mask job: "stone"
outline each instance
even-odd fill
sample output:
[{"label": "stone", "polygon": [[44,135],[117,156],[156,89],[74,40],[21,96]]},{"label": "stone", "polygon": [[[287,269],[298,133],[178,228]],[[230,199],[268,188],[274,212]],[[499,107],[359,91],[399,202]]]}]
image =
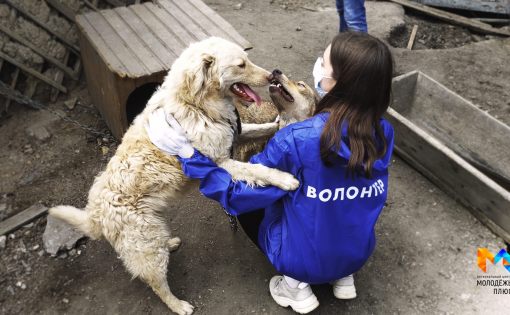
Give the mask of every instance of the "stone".
[{"label": "stone", "polygon": [[24,146],[23,152],[28,154],[32,154],[34,151],[34,149],[30,146],[32,145],[28,144]]},{"label": "stone", "polygon": [[241,10],[243,6],[243,4],[241,3],[237,3],[239,4],[234,5],[234,9],[237,10]]},{"label": "stone", "polygon": [[73,227],[65,222],[62,221],[51,216],[47,216],[47,224],[43,236],[43,245],[46,252],[55,257],[60,250],[69,250],[73,248],[79,240],[85,237],[85,235],[77,230]]},{"label": "stone", "polygon": [[67,108],[71,110],[74,109],[77,103],[78,99],[77,97],[74,97],[64,102],[64,104]]},{"label": "stone", "polygon": [[35,138],[40,141],[44,142],[48,140],[51,136],[51,135],[48,131],[44,126],[37,125],[35,126],[31,126],[26,129],[26,133],[30,136]]},{"label": "stone", "polygon": [[1,221],[8,217],[9,212],[10,212],[7,204],[5,203],[0,203],[0,221]]},{"label": "stone", "polygon": [[26,284],[21,281],[17,281],[16,284],[16,286],[22,289],[23,290],[27,289],[26,288]]},{"label": "stone", "polygon": [[4,249],[6,246],[7,237],[5,235],[1,235],[3,236],[0,236],[0,249]]},{"label": "stone", "polygon": [[12,295],[15,295],[15,292],[12,286],[8,285],[10,286],[7,286],[6,290]]}]

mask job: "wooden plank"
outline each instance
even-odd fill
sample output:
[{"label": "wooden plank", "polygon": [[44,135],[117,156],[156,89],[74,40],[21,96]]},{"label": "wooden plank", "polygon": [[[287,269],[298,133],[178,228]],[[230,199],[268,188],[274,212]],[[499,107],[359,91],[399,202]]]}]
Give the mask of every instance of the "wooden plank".
[{"label": "wooden plank", "polygon": [[29,18],[32,22],[36,24],[45,30],[49,33],[54,36],[64,44],[73,50],[74,52],[79,53],[79,47],[78,47],[67,40],[66,38],[59,34],[55,32],[49,27],[44,23],[24,9],[11,0],[5,0],[9,5],[13,7],[19,12]]},{"label": "wooden plank", "polygon": [[424,5],[408,0],[390,0],[390,1],[426,14],[437,18],[444,21],[454,24],[462,26],[475,31],[488,34],[492,34],[506,36],[510,36],[510,31],[494,28],[487,24],[481,22],[475,21],[465,17],[455,14],[434,8]]},{"label": "wooden plank", "polygon": [[74,11],[73,11],[67,6],[63,4],[57,0],[45,0],[48,4],[68,19],[74,23],[74,18],[76,14]]},{"label": "wooden plank", "polygon": [[[17,67],[14,71],[12,79],[10,86],[13,90],[16,88],[17,82],[19,75],[20,71]],[[6,111],[7,111],[9,107],[12,100],[10,98],[6,98],[5,101],[4,107]],[[3,59],[2,62],[3,64]]]},{"label": "wooden plank", "polygon": [[510,23],[510,19],[506,18],[472,18],[475,20],[479,21],[483,23],[492,24],[509,25]]},{"label": "wooden plank", "polygon": [[458,9],[483,12],[488,12],[502,14],[506,14],[510,13],[509,8],[510,3],[505,0],[414,0],[425,5]]},{"label": "wooden plank", "polygon": [[[430,133],[409,119],[398,112],[393,107],[388,109],[386,116],[393,126],[395,131],[395,151],[407,162],[452,197],[467,207],[478,218],[496,233],[510,243],[510,192],[501,186],[463,158],[452,149]],[[414,72],[394,78],[393,93],[397,96],[395,102],[406,102],[416,94],[415,90],[420,89],[412,83],[419,82],[419,72]],[[400,110],[410,116],[411,111]],[[408,94],[403,90],[409,90]]]},{"label": "wooden plank", "polygon": [[[168,33],[165,27],[154,18],[154,16],[147,16],[143,13],[151,14],[142,6],[132,6],[128,8],[124,7],[117,8],[116,11],[125,21],[128,21],[135,34],[143,41],[145,45],[160,62],[164,69],[169,70],[171,65],[179,54],[178,49],[171,47],[176,44],[180,46],[180,43],[172,36],[168,36],[169,43],[165,39],[160,39],[159,35],[161,31]],[[142,16],[135,14],[134,8],[143,8],[142,12]],[[151,22],[157,26],[155,27],[147,27]]]},{"label": "wooden plank", "polygon": [[58,60],[44,52],[27,40],[16,34],[11,32],[8,28],[0,24],[0,30],[11,38],[25,46],[29,48],[52,64],[64,71],[68,76],[75,80],[78,79],[72,69],[71,69]]},{"label": "wooden plank", "polygon": [[0,235],[4,235],[11,232],[15,230],[21,226],[26,224],[41,216],[47,212],[48,208],[44,206],[39,204],[35,204],[19,213],[1,222],[0,223]]},{"label": "wooden plank", "polygon": [[115,7],[119,7],[124,6],[124,3],[121,2],[117,0],[103,0],[112,6]]},{"label": "wooden plank", "polygon": [[[195,41],[200,41],[210,36],[186,14],[173,2],[163,0],[158,2],[165,10],[164,12],[170,15],[180,24],[185,25],[184,35],[188,36],[185,40],[183,37],[183,41],[186,45],[186,46]],[[157,9],[158,13],[162,12],[158,7]],[[149,3],[146,3],[147,6],[150,7]],[[191,34],[194,38],[194,39],[190,37]],[[166,21],[163,18],[162,21]]]},{"label": "wooden plank", "polygon": [[1,58],[21,69],[23,72],[27,73],[48,84],[58,89],[63,93],[67,93],[67,89],[65,87],[58,83],[53,81],[43,74],[36,71],[20,63],[14,59],[7,55],[2,52],[0,52],[0,58]]},{"label": "wooden plank", "polygon": [[409,41],[407,47],[407,49],[412,50],[417,32],[418,28],[418,25],[414,25],[411,33]]},{"label": "wooden plank", "polygon": [[145,67],[149,73],[157,72],[162,70],[163,66],[159,61],[156,55],[141,42],[140,37],[135,33],[133,31],[128,22],[123,19],[117,12],[118,8],[113,10],[105,10],[101,12],[112,28],[123,41],[126,48],[136,57],[137,61]]},{"label": "wooden plank", "polygon": [[[489,228],[492,232],[501,237],[508,243],[510,243],[510,232],[495,221],[487,216],[488,215],[484,211],[472,206],[471,201],[466,201],[465,196],[459,195],[457,190],[453,189],[447,184],[445,184],[442,178],[428,168],[423,166],[420,159],[410,155],[407,148],[402,149],[399,145],[395,145],[394,149],[396,154],[402,158],[407,163],[414,168],[451,197],[453,199],[459,202],[469,210],[475,217]],[[389,122],[395,123],[390,118]]]},{"label": "wooden plank", "polygon": [[142,4],[157,17],[158,17],[159,21],[163,23],[169,31],[175,33],[176,37],[180,39],[184,47],[187,47],[190,43],[204,39],[208,36],[200,30],[193,22],[189,21],[189,23],[185,24],[185,29],[178,21],[180,16],[185,15],[177,9],[167,8],[168,2],[159,2],[163,7],[158,7],[148,1],[147,3]]},{"label": "wooden plank", "polygon": [[[90,12],[82,16],[87,19],[89,23],[95,30],[104,43],[109,47],[109,51],[114,52],[114,54],[123,64],[126,71],[125,73],[119,72],[120,69],[112,69],[121,77],[137,77],[147,75],[147,69],[139,61],[136,55],[133,54],[126,46],[124,42],[114,30],[102,14],[95,12]],[[89,37],[94,43],[98,37]],[[109,54],[105,56],[112,57]],[[106,61],[109,62],[108,58]],[[101,50],[100,53],[102,55]]]},{"label": "wooden plank", "polygon": [[99,11],[99,9],[93,4],[89,1],[87,0],[83,0],[84,4],[89,8],[94,11]]},{"label": "wooden plank", "polygon": [[[112,51],[101,36],[101,35],[93,26],[84,15],[76,15],[76,24],[82,35],[87,38],[87,39],[104,61],[110,70],[110,71],[118,73],[127,73],[127,68],[123,64],[118,58],[116,54]],[[122,77],[126,75],[121,75]]]},{"label": "wooden plank", "polygon": [[115,80],[125,80],[130,81],[130,79],[119,79],[106,63],[104,59],[100,56],[98,50],[93,46],[91,41],[81,31],[79,35],[80,46],[82,49],[82,61],[89,93],[92,102],[100,112],[106,123],[114,135],[120,139],[124,131],[122,115],[119,115],[119,108],[121,105],[118,99],[118,92],[115,86]]},{"label": "wooden plank", "polygon": [[228,33],[210,21],[208,17],[204,15],[187,1],[181,1],[177,0],[172,2],[178,5],[196,24],[201,26],[207,33],[213,36],[217,36],[235,42],[235,39]]},{"label": "wooden plank", "polygon": [[[28,98],[32,98],[33,94],[34,95],[38,85],[40,81],[39,80],[35,80],[32,78],[28,83],[24,93]],[[42,71],[43,67],[43,65],[39,65],[35,70],[40,73]],[[61,84],[61,82],[58,82],[58,84]]]},{"label": "wooden plank", "polygon": [[[0,59],[0,72],[2,68],[3,67],[4,61],[3,59]],[[8,108],[3,108],[2,110],[0,107],[0,117],[1,115],[5,110],[6,113],[7,109]],[[10,100],[9,98],[2,95],[0,95],[1,98],[5,100],[5,101]]]},{"label": "wooden plank", "polygon": [[[400,77],[393,82],[393,93],[394,97],[392,107],[403,114],[416,125],[443,143],[472,165],[482,170],[490,177],[495,174],[499,175],[493,178],[497,182],[510,184],[510,127],[478,108],[473,104],[435,80],[420,72],[411,72],[416,75],[405,80]],[[409,102],[401,97],[408,95],[413,99]],[[405,84],[409,82],[414,83],[414,88],[410,88]],[[484,131],[490,131],[490,138]]]},{"label": "wooden plank", "polygon": [[239,34],[236,29],[215,11],[204,3],[203,1],[199,0],[189,0],[192,4],[206,16],[222,29],[228,33],[244,50],[253,48],[252,44]]},{"label": "wooden plank", "polygon": [[[50,92],[50,100],[51,102],[55,102],[57,100],[59,92],[58,89],[53,88]],[[61,71],[57,71],[54,79],[56,82],[62,84],[64,77],[64,73]],[[64,57],[64,61],[66,65],[67,64],[69,60],[70,52],[71,51],[66,51],[66,53]]]},{"label": "wooden plank", "polygon": [[150,10],[151,6],[141,5],[143,6],[131,6],[130,8],[148,27],[155,36],[157,36],[163,45],[173,51],[175,58],[180,55],[183,50],[189,45],[189,42],[184,42],[184,37],[179,36],[179,32],[187,34],[185,30],[179,24],[173,25],[177,22],[173,17],[164,16],[167,18],[165,23],[152,11]]},{"label": "wooden plank", "polygon": [[76,74],[77,72],[78,76],[81,72],[81,68],[82,64],[80,59],[78,58],[76,61],[76,62],[73,68]]}]

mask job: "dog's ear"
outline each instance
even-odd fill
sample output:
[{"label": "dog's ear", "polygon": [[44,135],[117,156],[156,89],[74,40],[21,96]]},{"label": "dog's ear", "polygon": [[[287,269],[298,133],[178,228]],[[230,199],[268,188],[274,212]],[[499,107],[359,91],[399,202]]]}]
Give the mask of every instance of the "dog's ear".
[{"label": "dog's ear", "polygon": [[218,88],[220,87],[215,85],[218,80],[216,73],[217,69],[215,62],[216,62],[215,56],[204,53],[184,75],[183,87],[181,96],[185,102],[197,106],[201,106],[207,94],[211,88]]},{"label": "dog's ear", "polygon": [[208,68],[210,68],[215,60],[215,57],[212,55],[204,53],[201,57],[205,67]]}]

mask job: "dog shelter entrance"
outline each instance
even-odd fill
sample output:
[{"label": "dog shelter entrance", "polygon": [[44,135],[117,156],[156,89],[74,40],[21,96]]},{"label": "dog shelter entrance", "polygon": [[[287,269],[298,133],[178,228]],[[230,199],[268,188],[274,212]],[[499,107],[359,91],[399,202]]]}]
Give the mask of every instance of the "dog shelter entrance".
[{"label": "dog shelter entrance", "polygon": [[238,44],[245,50],[252,48],[251,44],[245,39],[226,21],[200,0],[159,0],[157,4],[150,2],[107,10],[93,11],[77,16],[76,20],[80,35],[81,54],[89,91],[92,100],[98,108],[114,136],[120,139],[136,115],[142,111],[157,86],[162,83],[173,62],[188,45],[211,36],[218,36]]},{"label": "dog shelter entrance", "polygon": [[125,107],[126,111],[126,116],[128,124],[131,124],[134,119],[137,115],[143,111],[148,101],[152,95],[156,90],[160,84],[154,82],[150,82],[136,88],[133,92],[131,92],[127,99]]}]

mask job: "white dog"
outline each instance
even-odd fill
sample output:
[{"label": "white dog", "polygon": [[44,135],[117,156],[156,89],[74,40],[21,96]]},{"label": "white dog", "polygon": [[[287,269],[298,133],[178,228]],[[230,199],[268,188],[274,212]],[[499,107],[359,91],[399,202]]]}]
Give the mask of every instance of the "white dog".
[{"label": "white dog", "polygon": [[[104,171],[97,176],[89,193],[87,206],[84,211],[71,206],[58,206],[50,209],[50,214],[72,224],[94,239],[104,237],[115,249],[129,271],[150,285],[154,291],[176,314],[192,314],[193,308],[188,302],[180,300],[171,293],[166,276],[170,250],[175,249],[181,244],[178,237],[172,237],[162,215],[170,201],[174,200],[193,185],[191,181],[183,175],[180,164],[177,159],[162,152],[151,143],[144,128],[150,113],[162,107],[166,113],[173,115],[185,131],[192,145],[228,171],[235,180],[244,180],[252,184],[263,185],[274,185],[287,190],[295,189],[300,184],[292,175],[260,165],[252,165],[230,159],[234,139],[239,132],[240,121],[232,101],[234,96],[248,102],[260,102],[260,98],[249,86],[264,86],[269,84],[269,72],[253,64],[239,46],[219,38],[210,38],[189,46],[174,63],[163,84],[151,98],[146,108],[134,121],[124,136],[120,145]],[[277,128],[270,124],[264,124],[263,128]]]}]

